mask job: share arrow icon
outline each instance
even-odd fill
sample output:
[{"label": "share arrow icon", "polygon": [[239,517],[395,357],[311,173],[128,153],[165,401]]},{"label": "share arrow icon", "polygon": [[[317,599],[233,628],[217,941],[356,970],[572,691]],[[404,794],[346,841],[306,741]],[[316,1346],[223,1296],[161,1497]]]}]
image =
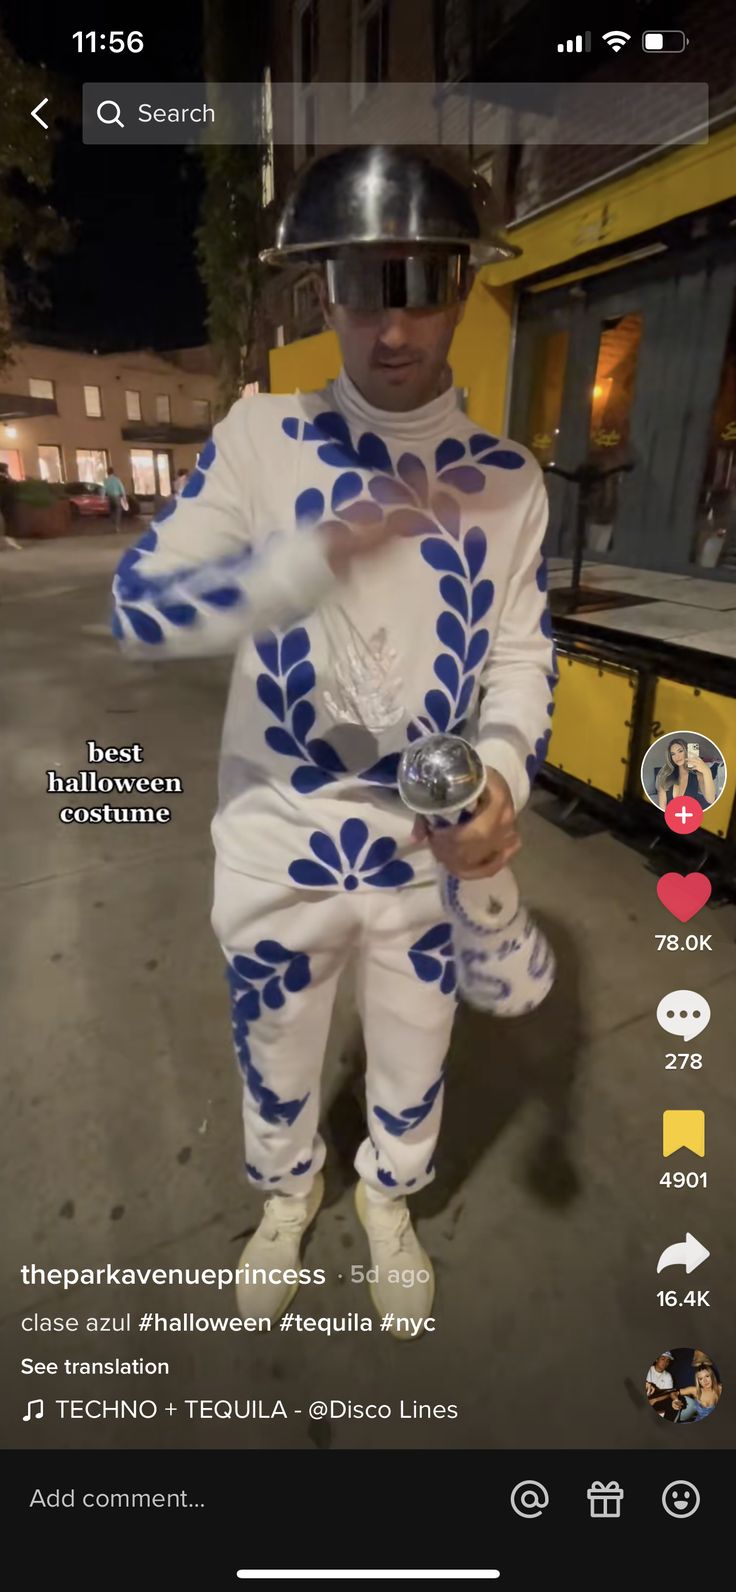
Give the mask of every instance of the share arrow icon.
[{"label": "share arrow icon", "polygon": [[685,1241],[673,1244],[664,1250],[660,1256],[657,1267],[657,1274],[669,1267],[683,1264],[688,1275],[710,1257],[710,1252],[688,1231]]}]

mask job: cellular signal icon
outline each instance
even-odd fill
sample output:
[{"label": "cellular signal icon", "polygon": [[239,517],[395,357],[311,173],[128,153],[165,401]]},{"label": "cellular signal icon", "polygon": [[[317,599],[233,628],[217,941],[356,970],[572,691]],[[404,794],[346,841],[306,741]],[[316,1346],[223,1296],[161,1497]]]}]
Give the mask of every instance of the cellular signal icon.
[{"label": "cellular signal icon", "polygon": [[578,34],[573,38],[557,44],[557,49],[558,53],[580,53],[591,51],[591,33],[587,30],[584,35]]},{"label": "cellular signal icon", "polygon": [[621,30],[611,30],[602,36],[604,42],[606,42],[615,53],[618,53],[630,39],[632,36]]}]

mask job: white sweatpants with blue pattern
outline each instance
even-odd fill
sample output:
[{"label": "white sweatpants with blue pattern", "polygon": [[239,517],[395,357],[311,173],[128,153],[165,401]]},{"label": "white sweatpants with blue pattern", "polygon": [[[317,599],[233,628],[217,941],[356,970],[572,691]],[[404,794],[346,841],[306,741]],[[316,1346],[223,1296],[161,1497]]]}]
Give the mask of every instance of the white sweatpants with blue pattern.
[{"label": "white sweatpants with blue pattern", "polygon": [[445,1064],[457,1002],[450,930],[436,883],[370,891],[299,889],[246,877],[217,860],[212,924],[226,956],[235,1049],[242,1075],[246,1168],[250,1181],[265,1192],[306,1193],[325,1160],[325,1146],[319,1131],[321,1072],[340,972],[351,954],[355,957],[356,996],[365,1042],[368,1133],[356,1152],[357,1174],[376,1190],[397,1197],[417,1190],[433,1179],[435,1149],[441,1121]]}]

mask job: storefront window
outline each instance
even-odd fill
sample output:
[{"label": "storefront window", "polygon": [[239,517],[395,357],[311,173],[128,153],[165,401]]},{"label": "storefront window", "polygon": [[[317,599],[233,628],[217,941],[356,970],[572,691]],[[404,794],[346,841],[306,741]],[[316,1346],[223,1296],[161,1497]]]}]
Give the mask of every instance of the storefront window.
[{"label": "storefront window", "polygon": [[79,481],[97,484],[103,483],[107,473],[107,453],[103,450],[77,449],[76,454],[76,463],[77,477]]},{"label": "storefront window", "polygon": [[726,347],[718,394],[713,409],[705,468],[699,501],[691,556],[692,562],[704,568],[726,568],[736,572],[736,304],[735,300]]},{"label": "storefront window", "polygon": [[63,482],[63,475],[61,455],[61,449],[54,445],[38,445],[39,473],[42,479],[54,483]]},{"label": "storefront window", "polygon": [[533,451],[539,463],[543,466],[554,462],[556,445],[559,432],[564,383],[569,344],[569,332],[565,330],[553,330],[539,335],[534,351],[532,380],[529,406],[524,434],[520,439]]},{"label": "storefront window", "polygon": [[130,466],[134,495],[142,497],[168,497],[172,494],[170,453],[148,449],[131,449],[130,454]]},{"label": "storefront window", "polygon": [[[590,461],[603,470],[626,461],[629,453],[630,427],[643,325],[641,314],[632,313],[606,319],[602,326],[596,370],[591,395],[589,446]],[[586,547],[592,553],[605,553],[611,549],[622,475],[608,475],[590,494],[586,533]]]}]

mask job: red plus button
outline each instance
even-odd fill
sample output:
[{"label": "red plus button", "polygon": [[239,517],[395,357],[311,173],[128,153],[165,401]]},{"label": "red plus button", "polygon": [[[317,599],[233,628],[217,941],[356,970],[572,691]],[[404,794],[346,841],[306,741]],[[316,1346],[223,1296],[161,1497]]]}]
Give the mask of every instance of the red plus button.
[{"label": "red plus button", "polygon": [[700,827],[703,816],[703,810],[699,802],[691,796],[674,797],[667,805],[664,812],[665,820],[668,826],[674,833],[688,835]]}]

